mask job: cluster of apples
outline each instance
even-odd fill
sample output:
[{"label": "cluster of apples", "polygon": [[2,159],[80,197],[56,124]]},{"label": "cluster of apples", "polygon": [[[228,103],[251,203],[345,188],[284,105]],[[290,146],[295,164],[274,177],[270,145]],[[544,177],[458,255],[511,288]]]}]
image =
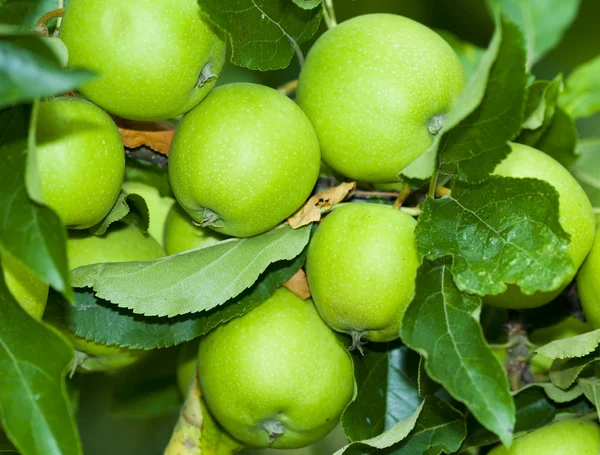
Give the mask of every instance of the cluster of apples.
[{"label": "cluster of apples", "polygon": [[[222,34],[201,16],[196,0],[176,0],[171,2],[70,0],[59,34],[69,52],[69,65],[98,71],[99,77],[80,88],[86,98],[58,98],[40,103],[37,138],[42,197],[70,230],[68,252],[70,268],[97,262],[153,260],[166,254],[174,254],[231,236],[249,237],[271,230],[296,211],[308,199],[318,178],[321,160],[344,177],[370,183],[399,182],[404,169],[422,155],[444,124],[444,116],[466,85],[460,62],[448,44],[430,29],[406,18],[382,14],[356,17],[324,33],[310,50],[299,77],[297,103],[273,89],[255,84],[232,84],[213,89],[224,62],[225,44]],[[306,270],[314,305],[281,288],[260,307],[210,332],[199,344],[198,376],[205,401],[220,424],[237,439],[250,446],[288,448],[309,445],[331,431],[354,394],[353,368],[349,354],[329,328],[351,335],[357,347],[362,341],[385,342],[398,338],[404,311],[412,299],[419,260],[414,238],[415,219],[389,206],[350,203],[332,211],[316,229],[309,245]],[[125,159],[118,130],[108,113],[135,120],[161,120],[181,117],[169,154],[169,178],[176,201],[165,201],[161,216],[151,212],[150,231],[156,239],[131,226],[113,226],[105,236],[93,236],[83,231],[101,221],[109,212],[123,187]],[[494,170],[496,175],[521,178],[531,177],[548,181],[559,193],[561,225],[571,237],[569,253],[577,270],[592,247],[595,229],[593,210],[582,188],[557,161],[530,147],[512,143],[510,155]],[[556,292],[526,295],[513,285],[502,295],[485,297],[486,303],[507,307],[535,307],[549,302],[569,283],[567,279]],[[74,345],[94,358],[120,353],[119,367],[144,353],[97,345],[70,335]],[[600,245],[595,250],[587,274],[597,277],[600,260]],[[597,301],[600,289],[587,287],[588,301]],[[98,361],[90,369],[109,368]]]}]

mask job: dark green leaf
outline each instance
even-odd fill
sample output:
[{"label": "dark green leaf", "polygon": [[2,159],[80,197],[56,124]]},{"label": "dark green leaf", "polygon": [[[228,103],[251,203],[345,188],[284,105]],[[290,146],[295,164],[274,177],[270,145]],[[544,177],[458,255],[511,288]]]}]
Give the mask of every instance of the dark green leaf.
[{"label": "dark green leaf", "polygon": [[77,455],[82,453],[73,412],[67,394],[65,383],[66,374],[73,362],[73,351],[64,339],[26,314],[12,297],[5,284],[2,273],[0,273],[0,362],[2,366],[2,387],[0,387],[0,419],[3,428],[13,444],[25,455]]},{"label": "dark green leaf", "polygon": [[409,351],[405,346],[387,351],[365,350],[364,356],[355,356],[354,361],[358,391],[356,399],[346,409],[342,417],[342,426],[347,437],[352,441],[358,441],[372,438],[391,428],[397,423],[411,416],[419,406],[422,401],[418,395],[417,382],[419,356]]},{"label": "dark green leaf", "polygon": [[452,397],[466,404],[469,409],[484,426],[497,434],[505,444],[510,444],[515,420],[513,402],[510,395],[508,381],[504,369],[485,341],[481,327],[477,318],[481,307],[481,299],[462,293],[456,286],[451,275],[449,260],[443,259],[434,262],[424,261],[417,274],[415,297],[405,313],[401,329],[401,339],[411,348],[416,350],[424,357],[426,370],[429,376],[444,387]]},{"label": "dark green leaf", "polygon": [[485,50],[469,42],[459,39],[456,35],[444,30],[435,30],[453,48],[459,59],[463,68],[467,82],[469,82],[476,72],[480,65],[485,53]]},{"label": "dark green leaf", "polygon": [[99,299],[90,290],[78,289],[75,294],[76,304],[72,306],[62,301],[59,296],[51,294],[45,316],[62,321],[77,335],[90,340],[108,344],[114,344],[137,349],[154,349],[176,345],[203,335],[216,326],[233,318],[242,315],[256,307],[269,297],[303,265],[304,254],[291,261],[273,263],[252,287],[218,308],[200,313],[172,318],[160,317],[146,317],[134,314],[131,310],[122,309]]},{"label": "dark green leaf", "polygon": [[[323,11],[319,8],[308,10],[301,8],[292,0],[232,0],[225,2],[221,0],[199,0],[201,8],[218,27],[227,32],[231,40],[232,50],[231,62],[236,65],[262,71],[286,68],[295,53],[301,62],[303,58],[299,45],[311,38],[318,29]],[[302,3],[315,3],[309,0]]]},{"label": "dark green leaf", "polygon": [[240,239],[229,239],[197,249],[153,261],[97,264],[78,268],[72,271],[73,285],[77,287],[92,287],[100,298],[116,304],[122,308],[129,308],[135,313],[150,316],[173,316],[210,310],[235,297],[252,285],[271,263],[293,259],[301,253],[308,242],[310,234],[310,225],[294,230],[287,224],[255,237]]},{"label": "dark green leaf", "polygon": [[597,350],[583,357],[564,359],[556,359],[553,363],[549,373],[549,378],[553,384],[560,388],[565,389],[569,388],[586,369],[589,366],[596,362],[600,361],[600,352]]},{"label": "dark green leaf", "polygon": [[321,5],[322,1],[323,0],[293,0],[295,4],[304,9],[311,9],[315,8],[320,5]]},{"label": "dark green leaf", "polygon": [[[526,97],[527,76],[525,70],[525,53],[523,37],[517,26],[503,18],[498,29],[501,41],[494,56],[495,42],[491,44],[483,64],[471,83],[481,85],[487,79],[483,99],[476,109],[456,126],[445,134],[439,148],[439,154],[442,173],[457,175],[459,179],[474,182],[482,181],[491,173],[499,162],[506,157],[510,150],[507,142],[515,138],[521,128]],[[494,59],[488,74],[483,70],[490,62],[490,58]]]},{"label": "dark green leaf", "polygon": [[579,8],[580,0],[488,0],[488,5],[493,11],[500,10],[521,27],[527,39],[528,59],[528,66],[531,66],[559,43],[564,33],[576,17]]},{"label": "dark green leaf", "polygon": [[62,68],[57,57],[47,42],[50,38],[42,38],[31,35],[0,35],[0,108],[20,103],[31,101],[41,97],[61,94],[78,86],[90,78],[91,74],[86,71]]},{"label": "dark green leaf", "polygon": [[559,100],[560,105],[568,114],[574,118],[578,118],[589,117],[600,110],[600,56],[575,69],[566,82],[566,87]]},{"label": "dark green leaf", "polygon": [[573,266],[568,255],[568,237],[558,221],[558,197],[555,189],[547,183],[536,179],[519,179],[493,176],[488,181],[473,186],[459,182],[454,185],[450,196],[434,200],[428,199],[423,208],[415,233],[418,248],[421,254],[431,260],[448,256],[453,257],[452,274],[459,289],[479,295],[498,294],[506,291],[506,283],[516,283],[527,295],[539,290],[547,291],[557,289],[573,272]]},{"label": "dark green leaf", "polygon": [[[130,224],[134,224],[144,232],[148,232],[149,218],[149,211],[148,206],[144,198],[138,194],[131,194],[121,191],[113,207],[106,217],[96,225],[88,229],[93,235],[101,236],[105,234],[110,225],[116,222],[121,221],[127,218]],[[130,205],[137,209],[132,214]]]},{"label": "dark green leaf", "polygon": [[576,126],[572,117],[560,108],[556,108],[556,112],[552,120],[547,129],[541,138],[535,145],[535,147],[551,156],[567,168],[574,164],[577,158],[576,149],[578,134]]},{"label": "dark green leaf", "polygon": [[66,238],[65,229],[56,214],[49,209],[34,202],[29,198],[25,184],[25,174],[28,146],[28,131],[30,119],[30,106],[21,106],[0,111],[0,155],[3,159],[3,164],[0,169],[0,246],[25,265],[40,278],[69,299],[73,297],[73,292],[69,284],[69,275],[66,254]]},{"label": "dark green leaf", "polygon": [[0,16],[2,23],[7,24],[22,26],[28,29],[33,29],[39,20],[45,13],[58,8],[59,4],[58,0],[6,0],[0,2]]},{"label": "dark green leaf", "polygon": [[552,81],[536,81],[529,87],[528,92],[527,102],[522,131],[516,141],[531,146],[535,146],[542,136],[550,126],[555,115],[558,98],[562,84],[562,76],[558,76]]}]

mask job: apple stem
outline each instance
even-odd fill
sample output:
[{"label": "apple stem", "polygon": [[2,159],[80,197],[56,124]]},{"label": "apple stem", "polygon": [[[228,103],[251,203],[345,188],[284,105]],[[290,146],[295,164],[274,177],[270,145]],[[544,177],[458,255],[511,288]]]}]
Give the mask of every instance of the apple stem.
[{"label": "apple stem", "polygon": [[203,86],[209,81],[219,76],[218,75],[218,74],[213,73],[211,67],[211,63],[207,63],[202,69],[197,85],[197,87],[201,87]]},{"label": "apple stem", "polygon": [[408,185],[405,185],[401,190],[398,195],[393,205],[393,208],[398,209],[400,209],[406,200],[412,193],[412,191]]},{"label": "apple stem", "polygon": [[368,341],[363,341],[362,339],[367,333],[367,331],[351,331],[350,334],[352,338],[352,344],[348,349],[349,351],[358,350],[358,352],[362,355],[364,355],[364,352],[362,346],[368,343],[366,342]]},{"label": "apple stem", "polygon": [[35,28],[36,32],[45,37],[49,37],[49,32],[48,25],[52,20],[60,18],[64,15],[65,8],[58,8],[47,13],[42,16],[38,21]]},{"label": "apple stem", "polygon": [[333,0],[323,0],[323,16],[328,29],[331,29],[337,26],[337,22],[334,8],[333,4]]},{"label": "apple stem", "polygon": [[445,116],[442,114],[438,115],[435,115],[428,121],[427,126],[429,133],[434,136],[437,135],[444,125]]},{"label": "apple stem", "polygon": [[206,209],[203,209],[203,217],[201,222],[199,223],[193,223],[202,227],[217,226],[218,221],[220,220],[220,216],[215,212],[209,209],[204,208]]},{"label": "apple stem", "polygon": [[290,97],[292,95],[296,92],[298,85],[298,79],[297,79],[290,81],[278,87],[277,90],[279,92],[286,96]]},{"label": "apple stem", "polygon": [[273,443],[275,440],[285,432],[285,428],[282,422],[278,420],[274,419],[270,419],[263,422],[262,426],[264,430],[268,432],[269,438],[269,444]]}]

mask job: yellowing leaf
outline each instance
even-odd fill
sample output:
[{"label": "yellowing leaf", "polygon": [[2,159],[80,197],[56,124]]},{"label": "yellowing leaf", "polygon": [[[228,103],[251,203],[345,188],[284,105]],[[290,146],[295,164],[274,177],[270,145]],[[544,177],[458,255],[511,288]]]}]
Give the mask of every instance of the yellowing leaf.
[{"label": "yellowing leaf", "polygon": [[283,286],[285,287],[301,298],[306,299],[310,298],[311,295],[306,276],[305,272],[301,268],[293,275],[291,279],[284,283]]},{"label": "yellowing leaf", "polygon": [[141,146],[145,146],[164,155],[168,155],[169,150],[175,130],[174,126],[166,122],[139,122],[122,119],[116,119],[124,146],[128,148],[136,148]]},{"label": "yellowing leaf", "polygon": [[313,222],[318,222],[321,218],[322,212],[330,210],[334,205],[339,203],[345,199],[356,187],[356,182],[346,182],[334,187],[329,188],[311,197],[298,212],[288,219],[290,226],[294,229],[307,225]]}]

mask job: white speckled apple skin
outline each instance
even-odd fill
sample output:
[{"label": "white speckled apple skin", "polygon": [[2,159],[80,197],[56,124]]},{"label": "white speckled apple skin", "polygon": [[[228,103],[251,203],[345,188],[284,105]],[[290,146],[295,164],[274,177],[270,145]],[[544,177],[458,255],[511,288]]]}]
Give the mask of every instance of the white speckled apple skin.
[{"label": "white speckled apple skin", "polygon": [[101,221],[111,210],[120,192],[125,170],[125,155],[118,129],[108,114],[92,103],[84,99],[63,97],[40,103],[36,134],[37,146],[37,163],[39,171],[41,192],[45,203],[55,211],[67,227],[73,229],[82,229],[87,228]]},{"label": "white speckled apple skin", "polygon": [[574,266],[574,271],[572,275],[566,278],[562,285],[556,291],[538,292],[531,295],[526,295],[515,285],[509,285],[507,291],[502,294],[484,297],[484,303],[507,308],[531,308],[543,305],[554,299],[567,285],[573,278],[593,245],[596,224],[592,206],[586,194],[580,185],[567,169],[554,159],[545,153],[523,144],[511,143],[511,153],[494,169],[494,174],[499,176],[521,178],[534,178],[545,181],[555,188],[559,196],[559,221],[563,229],[570,235],[569,254]]},{"label": "white speckled apple skin", "polygon": [[317,137],[311,124],[300,108],[288,98],[275,90],[264,86],[246,83],[238,83],[218,87],[196,108],[186,115],[178,127],[171,148],[169,158],[169,177],[176,199],[195,221],[203,222],[205,209],[216,213],[219,219],[211,228],[224,234],[239,237],[247,237],[262,233],[274,227],[300,207],[309,196],[317,180],[320,166],[320,151]]},{"label": "white speckled apple skin", "polygon": [[[223,325],[208,334],[200,343],[198,359],[199,382],[207,406],[220,424],[234,437],[252,447],[295,448],[308,445],[321,439],[336,426],[342,412],[353,396],[354,390],[353,366],[349,353],[319,316],[311,301],[304,301],[286,289],[281,287],[272,297],[250,312]],[[279,421],[284,427],[283,434],[270,443],[268,434],[261,425],[268,420]]]},{"label": "white speckled apple skin", "polygon": [[202,18],[197,0],[172,0],[168,1],[146,0],[71,0],[66,9],[59,36],[67,47],[69,54],[69,66],[91,70],[99,74],[98,78],[83,85],[80,90],[91,100],[113,114],[133,120],[159,120],[176,117],[192,109],[210,92],[216,81],[216,77],[198,87],[198,83],[203,69],[208,63],[213,74],[218,75],[222,69],[225,57],[225,42],[222,34]]},{"label": "white speckled apple skin", "polygon": [[590,252],[582,266],[578,274],[577,279],[578,292],[582,307],[586,318],[592,325],[596,329],[600,328],[600,234],[597,232],[593,246]]},{"label": "white speckled apple skin", "polygon": [[367,182],[398,182],[400,172],[430,146],[433,138],[428,129],[428,123],[432,117],[446,112],[464,88],[465,78],[460,62],[451,47],[436,33],[419,23],[405,17],[389,14],[374,14],[356,17],[344,22],[322,35],[309,52],[299,78],[297,101],[313,123],[322,147],[323,161],[335,170],[350,178]]},{"label": "white speckled apple skin", "polygon": [[398,338],[403,315],[414,295],[415,280],[419,262],[414,236],[416,222],[412,217],[389,206],[352,203],[333,210],[318,226],[309,245],[306,267],[308,283],[316,306],[324,321],[336,331],[363,334],[362,339],[378,342],[390,341]]}]

